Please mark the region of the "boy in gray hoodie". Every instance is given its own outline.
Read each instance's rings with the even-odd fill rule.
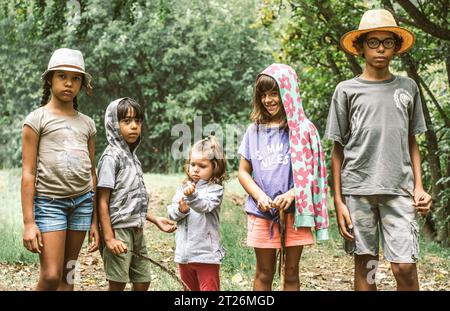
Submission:
[[[176,228],[175,223],[165,218],[154,216],[148,209],[148,195],[144,182],[141,164],[136,155],[136,150],[141,140],[141,127],[144,115],[140,105],[131,98],[120,98],[110,103],[105,113],[105,126],[107,138],[109,144],[101,156],[98,166],[98,181],[97,188],[99,216],[102,235],[102,242],[101,253],[103,258],[106,277],[109,282],[109,290],[123,290],[128,282],[132,282],[134,291],[146,291],[150,283],[150,269],[149,262],[132,254],[129,250],[143,255],[147,254],[143,232],[144,225],[147,220],[157,225],[160,230],[167,232],[173,232]]]

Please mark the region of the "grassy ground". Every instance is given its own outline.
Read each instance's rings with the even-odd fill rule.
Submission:
[[[22,245],[22,217],[20,205],[20,170],[5,170],[0,172],[0,290],[31,290],[36,284],[39,269],[37,256],[26,251]],[[232,178],[226,185],[225,197],[221,212],[221,226],[223,242],[227,252],[221,271],[221,285],[223,290],[251,290],[255,263],[253,250],[245,246],[246,226],[246,217],[242,207],[246,196],[236,179]],[[330,240],[304,249],[300,267],[301,286],[303,290],[352,290],[353,261],[351,257],[346,255],[342,249],[342,242],[337,231],[332,210],[331,214]],[[421,259],[419,265],[419,276],[422,290],[450,290],[449,272],[450,264],[450,250],[434,243],[421,240]],[[151,207],[156,215],[166,215],[165,207],[170,201],[179,182],[183,179],[183,175],[169,175],[145,174],[145,180],[151,193]],[[88,254],[85,246],[80,254],[79,281],[75,287],[79,290],[107,290],[100,253]],[[150,257],[176,272],[176,266],[173,262],[174,246],[174,234],[165,234],[152,225],[145,228]],[[156,266],[152,266],[152,282],[150,290],[180,290],[181,286],[165,272]],[[395,290],[395,283],[388,263],[381,260],[377,276],[380,290]],[[278,290],[278,277],[274,282],[274,289]]]

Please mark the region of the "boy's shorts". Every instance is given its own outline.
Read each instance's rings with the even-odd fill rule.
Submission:
[[[352,220],[356,245],[355,254],[360,255],[368,254],[369,255],[378,256],[379,252],[379,233],[380,233],[384,257],[387,261],[397,263],[416,263],[419,255],[419,232],[415,217],[416,210],[413,206],[413,201],[410,197],[395,195],[370,195],[366,196],[350,195],[345,195],[344,199]]]
[[[36,224],[41,232],[60,231],[64,230],[85,231],[90,230],[93,208],[93,190],[79,196],[70,198],[53,198],[42,196],[34,196],[34,216]]]
[[[101,251],[104,264],[104,268],[107,280],[122,283],[126,283],[130,282],[135,283],[145,283],[151,281],[150,272],[150,263],[144,259],[136,256],[131,252],[132,250],[144,256],[148,255],[142,228],[124,228],[122,229],[114,229],[115,239],[124,242],[128,249],[127,253],[116,255],[109,250],[103,240],[102,243]]]
[[[266,248],[281,249],[281,237],[279,231],[279,227],[277,223],[273,223],[273,235],[271,240],[270,233],[271,220],[250,214],[247,214],[247,245],[256,248]],[[314,240],[312,235],[311,228],[303,227],[295,229],[293,226],[294,222],[294,214],[290,213],[286,215],[286,234],[285,245],[286,247],[297,246],[301,246],[314,244]]]

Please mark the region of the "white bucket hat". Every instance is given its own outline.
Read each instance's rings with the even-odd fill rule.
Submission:
[[[390,12],[384,9],[376,9],[374,10],[369,10],[365,12],[361,19],[358,30],[355,30],[348,32],[341,37],[340,43],[342,48],[348,53],[358,56],[359,54],[356,45],[357,38],[363,34],[373,31],[390,31],[401,37],[403,41],[400,49],[395,54],[399,54],[405,53],[413,47],[415,40],[414,34],[410,31],[404,28],[397,26],[395,19]]]
[[[72,49],[65,48],[61,48],[54,51],[50,59],[47,70],[42,74],[41,78],[45,79],[46,74],[51,71],[62,70],[81,73],[85,75],[84,84],[87,88],[90,88],[90,83],[92,79],[91,75],[85,71],[85,65],[83,56],[81,51]]]

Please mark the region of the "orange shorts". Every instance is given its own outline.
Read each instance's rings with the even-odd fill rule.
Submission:
[[[279,231],[279,227],[278,223],[274,223],[273,228],[273,236],[270,240],[270,228],[271,220],[255,216],[251,214],[247,214],[247,246],[258,248],[272,248],[277,249],[281,248],[281,237]],[[290,213],[286,215],[286,234],[285,245],[286,247],[295,246],[301,246],[314,244],[313,236],[310,228],[304,227],[298,228],[294,228],[294,214]]]

